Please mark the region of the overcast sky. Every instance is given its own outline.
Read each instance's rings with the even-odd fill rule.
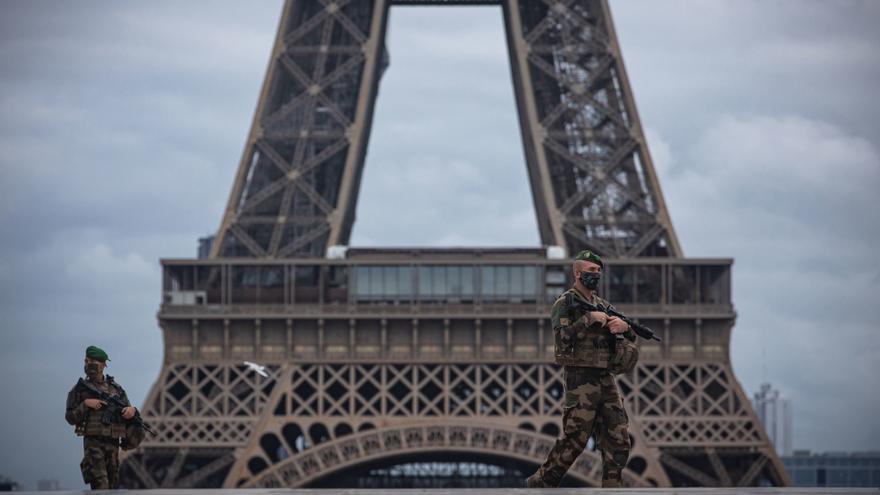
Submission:
[[[39,478],[55,478],[66,488],[80,488],[81,443],[61,417],[65,395],[80,374],[84,347],[101,344],[111,355],[110,370],[140,405],[161,364],[161,336],[154,317],[160,301],[159,257],[194,257],[197,237],[215,232],[230,190],[264,74],[281,7],[279,0],[259,2],[38,2],[19,0],[0,3],[0,353],[6,378],[0,387],[0,472],[34,489]],[[875,314],[880,286],[878,195],[880,188],[880,2],[862,1],[612,1],[612,9],[638,107],[675,227],[687,257],[734,257],[734,300],[739,314],[732,340],[733,369],[749,395],[766,379],[794,402],[794,447],[824,451],[880,449],[880,400],[876,391],[880,351]],[[359,246],[420,245],[536,246],[539,241],[525,168],[499,8],[396,8],[392,9],[388,42],[392,62],[381,84],[352,241]]]

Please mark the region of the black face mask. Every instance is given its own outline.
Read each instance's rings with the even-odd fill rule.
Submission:
[[[579,279],[584,286],[591,291],[595,291],[598,287],[599,283],[601,279],[601,273],[597,272],[581,272]]]
[[[86,364],[84,367],[85,374],[89,377],[93,377],[98,375],[99,373],[99,367],[97,364],[91,363],[90,364]]]

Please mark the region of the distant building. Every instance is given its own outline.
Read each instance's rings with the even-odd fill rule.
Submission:
[[[18,483],[4,476],[0,476],[0,491],[18,491],[22,488]]]
[[[774,390],[769,383],[763,383],[759,392],[754,395],[753,406],[758,417],[763,424],[766,431],[779,456],[792,456],[792,408],[790,400],[781,398],[779,390]]]
[[[210,236],[202,237],[198,239],[198,252],[197,250],[198,259],[204,259],[209,257],[212,246],[214,240],[214,236],[212,235]]]
[[[795,486],[810,487],[880,487],[880,451],[845,453],[847,452],[830,452],[819,454],[811,454],[809,450],[796,450],[792,456],[785,456],[781,459]]]

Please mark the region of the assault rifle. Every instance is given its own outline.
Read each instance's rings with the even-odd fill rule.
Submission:
[[[128,405],[119,398],[103,392],[81,378],[76,385],[84,387],[96,395],[98,399],[106,403],[107,407],[105,414],[114,414],[118,411],[121,415],[121,410]],[[130,420],[139,427],[153,436],[157,436],[157,432],[144,422],[138,410]]]
[[[628,324],[636,334],[644,339],[661,341],[654,331],[647,327],[636,322],[618,311],[611,305],[605,306],[601,304],[592,304],[575,298],[572,294],[568,294],[568,304],[572,305],[585,312],[593,312],[597,311],[619,318]]]

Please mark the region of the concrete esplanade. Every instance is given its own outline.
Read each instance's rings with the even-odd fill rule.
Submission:
[[[626,494],[680,495],[728,495],[739,494],[786,495],[849,494],[880,494],[880,488],[831,488],[827,487],[809,488],[790,487],[786,488],[768,487],[735,487],[733,488],[630,488],[610,489],[588,488],[553,488],[541,489],[511,488],[429,489],[243,489],[172,489],[150,490],[125,490],[129,494],[179,495],[195,493],[199,495],[227,495],[231,494],[242,495],[377,495],[390,493],[396,495],[484,495],[589,495],[603,493]],[[23,492],[24,493],[50,493],[54,495],[75,494],[89,492],[83,491]]]

